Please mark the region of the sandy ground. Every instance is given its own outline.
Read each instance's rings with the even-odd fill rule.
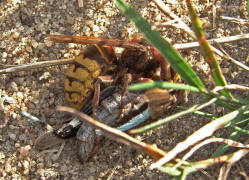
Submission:
[[[41,124],[35,123],[20,115],[19,110],[26,111],[52,125],[62,123],[61,114],[55,111],[56,106],[66,104],[64,96],[64,82],[67,65],[62,65],[0,75],[0,121],[3,125],[5,118],[8,122],[7,126],[0,129],[0,179],[105,179],[109,178],[118,179],[170,179],[169,176],[155,170],[151,171],[147,168],[153,161],[147,156],[110,140],[104,140],[98,154],[87,163],[81,164],[77,157],[74,137],[68,140],[58,160],[53,161],[54,153],[48,153],[42,154],[34,148],[35,139],[46,130]],[[0,5],[0,64],[3,68],[12,65],[18,65],[42,61],[73,57],[81,51],[84,46],[72,44],[54,44],[43,39],[45,34],[53,33],[108,37],[106,38],[126,39],[136,32],[135,28],[120,12],[111,1],[96,1],[84,0],[84,5],[81,9],[76,1],[56,1],[52,0],[42,1],[1,0]],[[244,0],[233,1],[227,0],[217,1],[213,4],[209,1],[193,1],[193,2],[203,22],[208,39],[249,33],[248,25],[237,21],[225,20],[222,16],[247,19],[246,4]],[[154,144],[167,151],[205,124],[211,120],[189,115],[170,123],[154,132],[139,137],[147,143]],[[165,25],[171,20],[160,11],[153,2],[145,0],[138,1],[129,1],[136,10],[153,25],[164,37],[169,39],[172,44],[190,42],[194,41],[187,33],[178,28]],[[181,51],[182,56],[188,61],[208,87],[212,88],[213,84],[208,71],[208,66],[203,60],[197,48]],[[248,72],[239,68],[231,62],[218,57],[220,64],[229,84],[237,84],[248,85]],[[249,41],[244,40],[222,44],[222,46],[230,56],[249,66],[248,54]],[[164,1],[176,15],[182,19],[186,24],[190,23],[186,5],[181,1]],[[245,172],[249,175],[248,155],[232,168],[229,179],[242,179],[240,172]],[[204,171],[192,174],[188,179],[216,179],[218,175],[218,164]],[[207,159],[218,146],[213,144],[200,149],[191,160]],[[198,94],[189,94],[188,106],[200,102],[201,98]],[[213,106],[204,110],[221,115],[224,113],[223,109]],[[230,134],[231,130],[225,130],[218,132],[217,136]],[[216,11],[216,15],[213,19],[213,6]],[[246,136],[239,139],[244,142]],[[171,110],[170,115],[178,110]],[[242,96],[247,94],[237,93]]]

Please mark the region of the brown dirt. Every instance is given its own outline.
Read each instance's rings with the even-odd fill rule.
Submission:
[[[110,140],[104,140],[98,154],[88,162],[83,164],[79,162],[76,154],[75,139],[68,140],[58,160],[53,161],[53,153],[40,154],[34,147],[35,140],[45,129],[41,124],[32,122],[28,119],[21,116],[19,112],[20,109],[40,118],[52,125],[61,123],[60,115],[55,110],[56,106],[65,104],[63,88],[66,66],[51,67],[0,75],[0,121],[2,125],[4,118],[8,120],[7,126],[0,129],[0,173],[1,179],[106,179],[110,176],[114,179],[172,179],[168,176],[156,170],[151,171],[147,167],[154,161],[147,156]],[[85,0],[83,9],[78,7],[77,1],[56,1],[52,0],[44,1],[32,1],[2,0],[0,4],[0,62],[3,67],[9,65],[17,65],[47,60],[72,57],[80,52],[83,46],[72,44],[52,44],[44,39],[44,35],[48,33],[55,33],[106,37],[111,38],[126,39],[136,32],[135,28],[120,12],[111,1],[93,1]],[[247,33],[249,32],[248,24],[243,24],[221,19],[221,15],[236,18],[247,19],[246,2],[241,0],[235,1],[226,0],[218,1],[213,5],[210,1],[195,1],[194,5],[204,23],[208,39]],[[189,115],[168,124],[163,128],[140,137],[147,143],[154,144],[167,151],[174,147],[177,143],[183,140],[189,135],[211,120],[209,119]],[[147,19],[164,37],[169,39],[174,44],[194,41],[191,37],[182,30],[163,24],[171,20],[161,12],[152,1],[129,1],[135,9]],[[181,54],[191,65],[209,88],[214,87],[208,71],[208,66],[200,55],[199,50],[195,48],[190,50],[182,50]],[[240,84],[248,86],[248,72],[241,69],[229,61],[218,58],[229,84]],[[226,43],[222,45],[230,56],[249,66],[248,50],[249,40],[244,40],[231,43]],[[190,23],[187,9],[184,1],[166,1],[172,11],[186,23]],[[248,154],[244,159],[238,162],[231,170],[229,179],[239,179],[239,173],[243,171],[249,175]],[[188,179],[217,179],[219,167],[218,165],[201,172],[192,174]],[[192,160],[201,160],[209,157],[219,145],[213,144],[200,149]],[[202,101],[201,97],[196,94],[189,94],[188,106]],[[204,110],[220,115],[226,112],[214,106]],[[211,9],[214,5],[216,9],[215,28],[212,24],[213,14]],[[230,134],[227,129],[219,132],[217,136]],[[241,142],[247,137],[240,137]],[[240,92],[236,95],[247,95]],[[171,114],[177,110],[172,110]]]

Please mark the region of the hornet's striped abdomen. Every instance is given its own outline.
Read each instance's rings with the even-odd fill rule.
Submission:
[[[76,109],[80,110],[90,98],[94,88],[94,84],[96,80],[101,73],[102,72],[105,61],[98,50],[95,46],[88,46],[83,53],[76,57],[74,62],[68,69],[66,74],[65,87],[65,95],[66,99],[70,105]]]

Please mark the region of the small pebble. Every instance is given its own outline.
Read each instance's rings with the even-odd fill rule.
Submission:
[[[13,97],[10,97],[6,95],[4,97],[4,101],[10,104],[16,103],[15,102],[15,101]]]
[[[69,53],[65,53],[64,56],[65,58],[69,58],[70,56],[70,54]]]
[[[24,169],[28,169],[29,167],[29,163],[26,159],[25,161],[24,159],[23,164]]]
[[[31,46],[26,46],[26,50],[30,53],[32,53],[32,49]]]
[[[31,44],[33,48],[37,48],[38,46],[38,44],[36,40],[34,39],[32,39],[31,42]]]
[[[0,41],[0,48],[4,49],[5,47],[6,49],[6,43],[4,41]]]
[[[122,17],[121,20],[124,21],[127,19],[124,17]]]
[[[19,116],[15,113],[12,113],[11,116],[14,120],[15,119]]]
[[[217,112],[220,113],[223,111],[224,111],[224,107],[222,107],[218,106],[217,108]]]
[[[42,50],[45,48],[45,44],[43,43],[38,43],[38,47],[41,51]]]
[[[17,94],[16,94],[18,99],[21,100],[25,97],[24,96],[22,92],[17,92]]]
[[[12,133],[8,131],[8,133],[9,137],[13,140],[16,140],[16,134]]]
[[[51,76],[50,72],[44,72],[42,76],[39,77],[39,80],[45,80],[51,77]]]
[[[24,175],[28,175],[29,173],[29,169],[28,168],[24,170],[23,173]]]
[[[68,46],[68,48],[72,49],[76,47],[77,46],[73,43],[69,43]]]
[[[5,52],[2,53],[2,58],[7,58],[8,54]]]
[[[15,143],[15,147],[18,148],[20,147],[20,144],[19,143]]]
[[[44,42],[47,47],[51,47],[53,44],[53,42],[47,39],[45,39]]]
[[[21,134],[19,137],[19,140],[22,141],[26,141],[27,138],[25,134]]]
[[[1,150],[0,155],[0,159],[5,159],[5,155]]]
[[[12,37],[16,39],[19,38],[20,34],[19,32],[14,32]]]
[[[230,69],[229,71],[229,68],[222,68],[222,72],[225,74],[229,73]]]

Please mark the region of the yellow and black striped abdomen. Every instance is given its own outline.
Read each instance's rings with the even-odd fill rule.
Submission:
[[[98,50],[95,46],[90,46],[81,54],[75,58],[75,62],[71,65],[67,71],[66,75],[65,86],[65,95],[66,99],[71,106],[78,110],[82,109],[82,108],[89,99],[90,98],[94,88],[94,84],[96,80],[101,73],[102,72],[101,65],[104,61],[100,54]]]

